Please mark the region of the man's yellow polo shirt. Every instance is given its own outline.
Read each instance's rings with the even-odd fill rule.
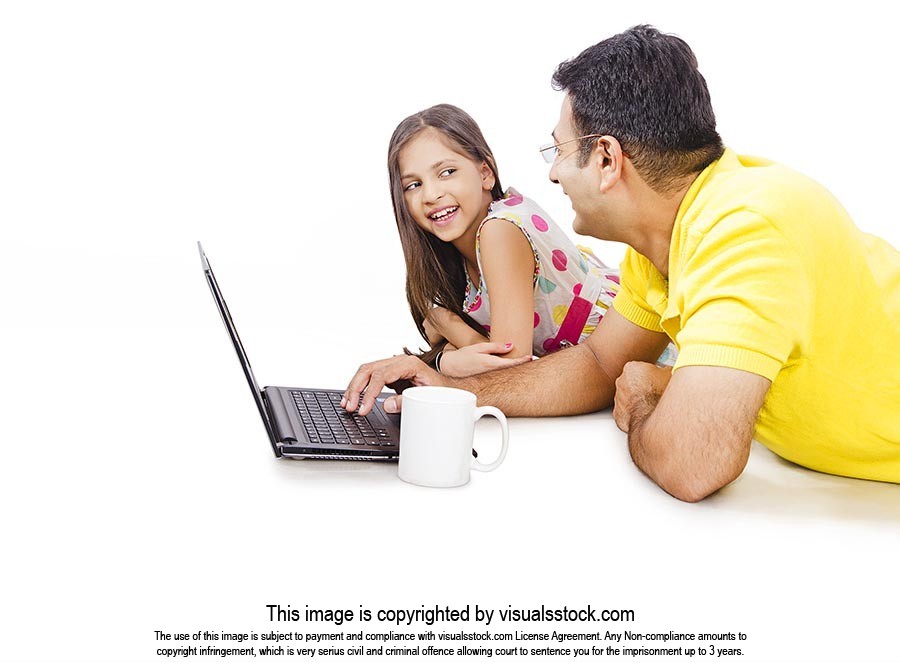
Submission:
[[[773,381],[756,423],[756,438],[777,454],[793,462],[822,472],[900,483],[900,254],[883,240],[860,231],[832,195],[815,182],[783,166],[726,150],[723,156],[703,171],[690,187],[677,213],[670,247],[668,282],[644,256],[629,248],[621,268],[621,289],[613,304],[620,314],[642,327],[667,334],[680,350],[675,369],[696,365],[731,367],[760,375]]]

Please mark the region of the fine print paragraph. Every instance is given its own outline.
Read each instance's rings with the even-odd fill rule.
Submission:
[[[748,655],[748,634],[736,631],[677,631],[641,626],[634,609],[605,609],[588,605],[575,606],[499,607],[469,605],[459,608],[438,605],[404,609],[392,608],[322,609],[307,605],[300,608],[277,604],[265,606],[261,627],[239,631],[200,628],[185,632],[152,631],[156,658],[231,657],[238,659],[254,657],[327,658],[471,657],[626,658],[730,658]]]

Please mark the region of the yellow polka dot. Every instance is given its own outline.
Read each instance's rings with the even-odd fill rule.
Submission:
[[[565,305],[556,305],[553,310],[553,320],[556,325],[561,325],[565,318],[568,312],[569,306]]]

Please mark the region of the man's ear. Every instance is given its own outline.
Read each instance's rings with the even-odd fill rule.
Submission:
[[[624,165],[625,153],[616,137],[605,135],[596,140],[592,157],[594,166],[600,176],[600,192],[605,193],[618,183],[622,176]]]
[[[489,191],[492,190],[496,182],[496,178],[490,164],[486,161],[482,161],[480,169],[483,190]]]

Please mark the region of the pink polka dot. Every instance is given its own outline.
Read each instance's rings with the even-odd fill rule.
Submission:
[[[540,216],[536,214],[531,217],[532,223],[537,230],[541,232],[548,232],[549,226],[545,219]]]
[[[483,325],[483,327],[488,334],[490,334],[491,328],[491,326],[489,325]]]
[[[555,268],[559,271],[565,271],[566,269],[568,260],[566,255],[563,251],[559,249],[552,250],[552,262]]]
[[[580,294],[582,290],[582,285],[583,284],[579,283],[575,285],[573,289],[573,294],[574,292],[575,296],[580,296]]]
[[[534,319],[533,324],[534,328],[537,328],[541,321],[541,319],[538,313],[534,311]]]
[[[545,352],[552,352],[555,347],[555,338],[549,338],[544,341],[542,345]]]
[[[474,301],[470,307],[468,312],[473,312],[478,310],[481,306],[482,301],[480,296],[478,296]]]
[[[521,204],[523,201],[523,196],[519,195],[513,195],[503,201],[506,206],[515,206]]]
[[[612,281],[620,285],[620,281],[619,276],[611,274],[607,274],[606,277],[607,278]]]

